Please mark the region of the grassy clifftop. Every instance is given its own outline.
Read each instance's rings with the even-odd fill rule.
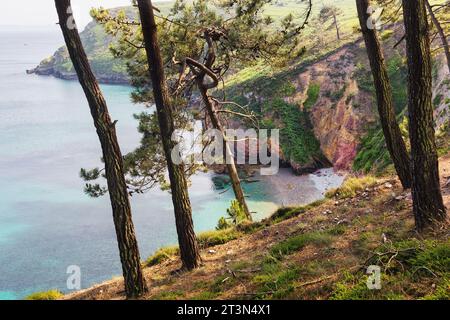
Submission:
[[[93,70],[100,83],[123,84],[129,84],[125,62],[114,58],[108,49],[113,39],[105,34],[102,27],[92,21],[80,35]],[[60,48],[51,56],[45,59],[34,69],[30,71],[39,75],[49,75],[66,80],[76,80],[77,77],[68,53],[65,46]]]
[[[84,30],[80,35],[92,67],[100,83],[125,84],[129,83],[125,62],[114,58],[109,50],[109,46],[115,40],[111,37],[106,35],[102,27],[92,21]],[[28,72],[43,75],[51,75],[61,79],[72,80],[76,80],[76,75],[66,49],[63,45],[53,55],[45,59],[34,69]],[[280,0],[267,7],[265,14],[276,18],[280,18],[290,13],[301,12],[301,8],[304,8],[305,3],[300,0]],[[342,24],[344,28],[355,22],[356,15],[353,0],[327,0],[325,4],[333,4],[342,8],[345,13],[342,17]],[[161,2],[156,1],[155,6],[164,13],[167,13],[173,4],[171,1]],[[137,12],[131,7],[110,9],[114,11],[125,9],[128,16],[135,17]],[[322,1],[315,0],[313,3],[313,14],[317,14],[322,6]]]

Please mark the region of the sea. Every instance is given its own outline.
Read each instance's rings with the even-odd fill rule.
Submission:
[[[69,266],[78,266],[81,272],[81,289],[121,275],[120,262],[109,200],[107,196],[93,199],[83,193],[84,183],[79,176],[80,169],[101,166],[101,150],[85,97],[77,81],[66,81],[50,77],[25,74],[26,70],[32,68],[62,45],[63,39],[57,26],[50,27],[0,27],[0,299],[22,299],[31,293],[53,289],[68,293],[67,283]],[[170,194],[157,187],[144,194],[133,196],[131,200],[134,222],[143,261],[160,247],[176,244],[177,239],[172,204]],[[192,178],[192,185],[189,190],[193,209],[193,215],[196,233],[214,229],[220,217],[225,216],[233,196],[232,191],[216,190],[213,181],[214,173],[199,173]],[[108,104],[112,118],[118,120],[117,127],[119,142],[124,154],[131,151],[139,145],[141,137],[136,128],[138,124],[133,115],[148,110],[143,106],[130,103],[131,88],[126,86],[102,85],[102,89]],[[250,209],[259,219],[267,216],[280,206],[269,186],[262,180],[244,185]],[[315,184],[312,178],[305,183]],[[321,197],[323,190],[315,196]]]

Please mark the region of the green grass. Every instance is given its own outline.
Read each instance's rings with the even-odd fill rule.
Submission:
[[[179,254],[179,247],[177,246],[169,246],[171,247],[167,247],[161,248],[155,252],[152,256],[147,259],[146,264],[148,266],[152,266],[157,265]]]
[[[60,291],[53,289],[55,290],[51,290],[44,292],[37,292],[30,295],[25,298],[27,300],[57,300],[63,297],[63,295]]]
[[[305,206],[295,207],[283,207],[278,209],[269,219],[271,224],[279,223],[280,222],[297,216],[310,210],[323,204],[326,200],[319,200]]]
[[[439,300],[446,301],[450,300],[450,280],[447,276],[439,285],[438,284],[434,292],[428,294],[421,299],[425,300]]]
[[[238,231],[234,228],[230,228],[222,230],[208,231],[198,234],[197,237],[200,246],[205,247],[210,247],[226,243],[233,240],[237,239],[243,235],[242,233]]]
[[[326,195],[329,198],[335,197],[343,199],[355,196],[359,192],[360,192],[369,187],[373,186],[377,183],[377,179],[372,176],[365,176],[361,177],[351,177],[345,180],[343,184],[340,188],[328,191]]]
[[[168,292],[162,292],[152,297],[153,300],[175,300],[179,299],[184,296],[183,292],[179,291],[170,291]]]
[[[191,298],[191,300],[213,300],[217,298],[219,293],[216,292],[204,291]]]
[[[256,287],[256,295],[252,298],[259,299],[287,299],[295,290],[295,286],[298,280],[305,277],[316,276],[327,271],[327,270],[336,266],[331,262],[323,262],[313,261],[309,262],[304,265],[300,265],[289,263],[286,266],[282,261],[290,261],[286,257],[302,249],[308,245],[313,245],[319,247],[324,247],[330,245],[336,232],[332,229],[324,231],[312,232],[291,237],[286,240],[276,244],[270,249],[269,254],[260,262],[261,270],[251,279],[251,283]]]
[[[294,289],[294,284],[300,275],[300,268],[293,265],[287,268],[286,268],[279,264],[267,264],[263,266],[263,272],[253,277],[252,284],[257,286],[257,294],[256,298],[263,299],[269,298],[274,299],[282,299],[287,297]]]
[[[201,247],[206,248],[226,243],[233,240],[237,239],[243,235],[243,232],[238,231],[234,228],[229,228],[222,230],[207,231],[197,235],[198,242]],[[179,246],[168,246],[170,247],[165,247],[158,250],[151,256],[145,262],[146,266],[152,266],[157,265],[174,257],[179,255]]]
[[[345,234],[347,227],[346,226],[341,224],[342,225],[337,225],[329,229],[328,232],[331,235],[335,236],[339,236]]]
[[[368,290],[367,285],[367,276],[362,271],[353,274],[345,273],[341,280],[335,283],[331,299],[338,300],[371,300],[378,299],[389,300],[406,299],[408,294],[413,295],[415,299],[438,300],[450,300],[450,241],[440,242],[428,240],[422,241],[411,239],[383,245],[375,250],[376,254],[366,263],[383,266],[381,280],[382,290]],[[435,288],[431,287],[430,282],[435,284]]]
[[[303,105],[306,111],[307,110],[311,110],[311,109],[316,103],[319,97],[320,91],[320,84],[316,83],[311,83],[308,89],[307,94],[307,98]]]
[[[311,244],[313,245],[322,246],[330,244],[332,241],[332,237],[329,233],[323,232],[312,232],[310,233],[302,234],[290,238],[273,246],[270,250],[270,256],[278,260],[284,257],[302,249],[306,246]]]
[[[391,164],[392,162],[390,155],[386,147],[385,140],[383,132],[378,126],[369,130],[366,134],[361,140],[360,147],[356,156],[354,160],[353,167],[354,171],[361,171],[365,173],[371,172],[381,172]]]
[[[450,240],[441,243],[436,241],[429,240],[421,241],[414,239],[408,240],[399,241],[390,246],[387,245],[379,247],[378,252],[383,253],[393,249],[399,252],[395,258],[399,263],[398,264],[392,263],[392,269],[387,270],[393,273],[402,272],[404,267],[408,267],[413,274],[411,276],[425,277],[432,277],[436,275],[443,276],[450,274]],[[382,256],[379,261],[388,263],[388,256]]]

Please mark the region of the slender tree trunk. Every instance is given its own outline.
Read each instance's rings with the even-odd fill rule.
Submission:
[[[194,230],[191,205],[188,193],[188,186],[183,165],[175,165],[171,158],[171,153],[175,145],[171,138],[174,131],[174,119],[173,110],[166,83],[162,59],[158,41],[157,30],[152,4],[150,0],[137,0],[138,4],[149,67],[160,130],[164,151],[166,156],[171,187],[172,199],[174,207],[176,224],[181,257],[184,269],[191,270],[200,266],[201,260],[198,245]]]
[[[412,184],[413,208],[417,230],[422,231],[438,222],[446,220],[446,210],[443,203],[439,180],[438,159],[435,141],[435,134],[433,121],[431,64],[429,30],[426,9],[425,0],[402,0],[403,6],[408,64],[408,76],[409,98],[408,106],[409,116],[409,127],[411,144],[412,172],[413,179]]]
[[[356,0],[359,19],[372,71],[377,98],[378,111],[387,147],[399,177],[404,188],[407,189],[411,188],[410,158],[398,124],[396,120],[396,116],[393,105],[392,91],[384,58],[380,42],[376,30],[368,28],[367,22],[370,18],[367,12],[370,2],[369,0]]]
[[[241,183],[235,163],[233,153],[229,144],[228,141],[226,141],[223,127],[221,123],[214,105],[211,101],[207,94],[208,89],[204,87],[202,79],[198,79],[197,83],[202,96],[203,101],[205,105],[212,123],[215,129],[219,130],[224,138],[225,144],[225,150],[227,163],[226,164],[230,179],[232,183],[232,187],[236,198],[240,205],[243,209],[246,216],[248,220],[252,221],[252,217],[246,202],[245,196],[242,188]]]
[[[340,35],[340,31],[338,22],[337,17],[334,13],[333,15],[334,24],[335,26],[337,35],[337,39],[339,40],[341,39]]]
[[[123,166],[123,159],[116,135],[115,124],[111,120],[105,100],[90,66],[73,19],[70,0],[54,0],[59,18],[59,22],[68,50],[79,80],[87,98],[92,116],[102,148],[109,193],[113,212],[113,216],[125,283],[126,294],[129,299],[141,296],[148,290],[142,273],[140,257],[132,219],[131,209]]]
[[[447,64],[449,70],[450,72],[450,49],[448,41],[444,31],[440,23],[436,17],[430,4],[428,0],[426,0],[425,3],[426,5],[432,21],[436,28],[440,37],[444,50],[446,56]]]

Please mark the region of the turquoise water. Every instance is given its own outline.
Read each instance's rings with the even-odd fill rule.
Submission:
[[[117,247],[108,198],[90,199],[82,193],[83,183],[78,176],[80,168],[100,165],[101,151],[84,96],[78,83],[25,74],[25,70],[34,67],[42,58],[50,55],[63,41],[56,26],[53,30],[37,29],[25,29],[21,30],[2,28],[0,32],[0,250],[0,299],[19,299],[33,292],[56,288],[66,292],[67,266],[80,265],[83,288],[121,274]],[[176,243],[176,233],[170,195],[155,188],[150,193],[132,198],[133,215],[143,260],[161,246]],[[190,193],[193,205],[196,231],[211,230],[225,213],[233,196],[231,190],[223,195],[214,190],[210,174],[200,174],[194,177]],[[119,120],[117,127],[119,139],[124,153],[130,151],[138,145],[139,139],[133,114],[145,109],[129,103],[130,88],[118,86],[102,86],[113,118]],[[246,185],[251,210],[262,216],[273,211],[276,206],[267,190],[259,183]]]

